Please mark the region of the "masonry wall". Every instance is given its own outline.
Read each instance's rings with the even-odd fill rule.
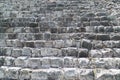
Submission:
[[[120,80],[120,34],[119,36],[120,30],[120,1],[118,0],[0,0],[0,80]]]

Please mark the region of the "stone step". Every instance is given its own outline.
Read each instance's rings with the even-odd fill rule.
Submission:
[[[109,58],[91,58],[93,57],[89,58],[91,57],[87,58],[78,58],[66,56],[67,57],[30,57],[32,58],[25,56],[21,56],[16,58],[9,56],[0,56],[0,66],[7,66],[16,67],[14,66],[19,67],[25,68],[38,69],[42,69],[57,68],[73,68],[88,69],[102,68],[103,69],[120,69],[120,58],[114,58],[116,57],[112,58],[108,57]]]
[[[109,33],[113,32],[116,33],[120,32],[120,26],[87,26],[86,28],[86,32],[90,32],[103,33]]]
[[[89,57],[100,58],[104,57],[102,58],[109,57],[120,57],[120,49],[118,48],[104,48],[106,47],[99,49],[92,49],[90,50],[86,48],[82,48],[70,47],[58,49],[56,48],[31,48],[27,47],[21,48],[5,47],[1,47],[0,50],[0,56],[7,56],[18,57],[22,56],[37,57],[48,57],[55,56],[59,57],[66,56],[72,56],[80,58],[85,57],[83,58]]]
[[[104,48],[120,48],[120,40],[107,40],[103,41],[99,40],[94,40],[88,39],[82,38],[84,39],[76,40],[72,39],[60,40],[32,40],[26,41],[24,40],[14,39],[0,40],[1,41],[0,43],[0,47],[12,47],[21,48],[25,47],[34,48],[58,48],[58,49],[70,47],[82,48],[86,48],[90,50],[91,49],[96,49],[101,48],[99,49]]]
[[[1,68],[0,66],[0,72],[1,74],[0,79],[21,80],[81,80],[79,79],[86,80],[108,80],[106,79],[113,80],[119,80],[120,70],[118,69],[87,69],[71,68],[66,68],[58,69],[54,68],[44,69],[31,69],[27,68],[13,67],[2,66]]]
[[[89,32],[104,33],[108,33],[113,32],[117,33],[120,32],[120,26],[96,26],[98,25],[94,26],[90,26],[82,27],[78,22],[77,26],[71,27],[72,26],[64,27],[0,27],[1,30],[0,33],[43,33],[49,31],[51,32],[49,33],[76,33],[85,32]],[[84,24],[87,24],[87,22],[84,22]]]
[[[108,40],[120,40],[120,34],[119,36],[120,33],[112,33],[114,32],[108,33],[102,33],[88,32],[73,33],[59,33],[61,34],[57,33],[53,33],[48,32],[44,33],[0,33],[0,39],[4,39],[11,40],[17,39],[25,41],[35,40],[33,41],[38,40],[48,40],[46,41],[51,40],[67,40],[71,39],[78,40],[83,39],[86,38],[84,39],[97,40],[105,41]]]

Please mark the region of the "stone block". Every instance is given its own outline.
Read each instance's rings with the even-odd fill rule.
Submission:
[[[27,66],[30,68],[34,69],[41,68],[41,63],[40,58],[28,58],[27,62]]]
[[[92,48],[92,44],[90,40],[84,39],[83,39],[81,44],[83,48],[91,49]]]
[[[120,71],[115,69],[108,70],[104,69],[96,69],[95,72],[96,72],[95,75],[95,80],[119,80],[119,76],[118,76],[120,73]]]
[[[45,57],[41,59],[42,64],[42,68],[50,68],[50,58],[49,57]]]
[[[52,68],[48,70],[48,80],[63,80],[63,71],[59,69],[52,69]]]
[[[32,70],[31,77],[32,80],[48,80],[48,71],[40,69],[36,70]]]
[[[41,48],[41,56],[61,56],[61,50],[54,48]]]
[[[15,58],[13,57],[5,57],[4,61],[5,61],[4,65],[9,66],[13,66],[14,64],[14,62]]]
[[[64,57],[64,67],[67,68],[71,68],[76,67],[77,63],[77,61],[72,57]]]
[[[19,72],[21,68],[19,67],[8,67],[8,70],[6,72],[6,78],[11,79],[18,79],[19,77]]]
[[[110,38],[109,34],[97,34],[96,37],[97,40],[103,40],[101,41],[110,40]]]
[[[89,62],[90,62],[88,58],[79,58],[78,61],[78,67],[81,68],[89,68]]]
[[[64,45],[64,41],[62,40],[56,40],[54,41],[53,42],[53,47],[58,48],[62,48],[66,45]]]
[[[22,50],[22,56],[31,56],[32,55],[32,51],[31,48],[27,47],[24,47]]]
[[[113,51],[116,51],[114,53],[114,57],[120,57],[120,49],[118,48],[113,48]]]
[[[36,40],[43,40],[43,34],[41,33],[37,33],[34,35],[35,39]]]
[[[11,56],[16,57],[22,56],[22,50],[18,48],[14,49],[13,48]]]
[[[41,57],[40,52],[41,54],[40,49],[37,49],[33,48],[32,51],[32,57],[40,57],[40,55]]]
[[[77,57],[88,57],[89,56],[88,51],[88,49],[80,48],[78,49],[78,53]]]
[[[15,60],[14,62],[15,66],[22,67],[27,67],[27,57],[19,57],[16,59]]]
[[[78,71],[74,68],[70,68],[70,69],[68,68],[64,68],[64,76],[65,80],[73,80],[77,79],[78,75],[77,77],[77,72],[75,71]]]
[[[7,46],[7,42],[5,40],[1,39],[0,40],[0,47],[6,47]]]
[[[24,42],[24,45],[27,47],[34,48],[35,46],[34,45],[34,41],[28,41]]]
[[[35,43],[35,48],[40,48],[45,47],[45,40],[37,40],[39,41],[35,41],[35,42],[34,45]]]
[[[89,53],[89,57],[96,58],[102,58],[102,53],[98,50],[93,49],[95,50],[90,50]]]
[[[94,80],[94,73],[92,69],[78,69],[78,76],[79,76],[78,80],[80,79],[83,80]]]
[[[28,68],[25,68],[20,70],[19,79],[21,80],[30,79],[30,74],[32,71],[32,70]]]
[[[63,59],[58,57],[53,57],[50,59],[51,67],[54,68],[62,68],[64,65]]]
[[[111,57],[114,55],[114,51],[112,49],[108,48],[103,48],[105,49],[100,49],[101,52],[104,58]]]

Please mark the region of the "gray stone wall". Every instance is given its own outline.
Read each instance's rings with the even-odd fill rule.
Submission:
[[[120,34],[119,36],[120,30],[120,10],[119,12],[120,6],[120,0],[0,0],[0,80],[120,80]]]

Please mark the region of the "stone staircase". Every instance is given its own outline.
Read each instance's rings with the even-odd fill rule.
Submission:
[[[120,4],[119,0],[112,0],[108,1],[96,0],[42,0],[44,1],[38,0],[33,1],[31,0],[19,0],[21,1],[13,0],[0,0],[0,40],[0,80],[120,80],[120,27],[118,19],[119,17],[118,6],[116,6]],[[118,13],[114,14],[109,11],[114,10]]]

